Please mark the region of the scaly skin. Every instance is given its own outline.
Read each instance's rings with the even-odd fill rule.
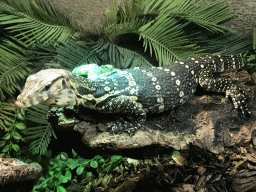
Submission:
[[[250,116],[250,112],[244,102],[246,94],[229,80],[218,78],[213,78],[213,73],[218,72],[222,72],[226,69],[240,69],[243,65],[241,54],[234,56],[199,56],[180,61],[178,61],[162,67],[142,68],[137,68],[114,71],[110,73],[101,75],[94,80],[90,80],[61,69],[50,69],[42,70],[35,74],[28,77],[25,87],[21,94],[17,97],[16,106],[20,108],[24,108],[41,103],[51,106],[61,107],[82,104],[86,107],[98,110],[104,113],[122,113],[129,116],[131,115],[136,117],[135,121],[131,124],[127,126],[119,123],[111,124],[112,131],[121,130],[123,127],[128,128],[134,126],[143,124],[145,122],[147,113],[157,113],[173,109],[173,108],[186,102],[194,93],[198,84],[206,90],[216,92],[222,92],[231,97],[235,108],[240,108],[243,115]]]

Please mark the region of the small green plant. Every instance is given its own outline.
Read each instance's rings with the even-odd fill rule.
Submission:
[[[255,25],[252,30],[252,37],[253,45],[253,49],[256,50],[256,25]]]
[[[253,28],[252,38],[253,46],[253,51],[248,52],[250,51],[248,51],[245,55],[244,53],[244,61],[246,61],[245,67],[252,73],[256,71],[256,24]]]
[[[109,168],[107,168],[107,173],[108,173],[114,170],[114,168],[121,164],[124,160],[125,159],[121,156],[117,155],[113,155],[111,158],[110,162],[109,162],[105,165]]]
[[[101,156],[96,156],[92,159],[88,160],[87,159],[79,158],[74,150],[72,150],[73,158],[68,158],[68,155],[64,152],[63,152],[55,158],[50,160],[49,164],[48,171],[45,175],[40,178],[37,184],[34,188],[33,191],[40,191],[44,190],[48,192],[53,191],[61,192],[65,192],[66,191],[62,184],[64,184],[68,182],[72,179],[72,174],[74,174],[74,170],[77,175],[85,174],[87,178],[92,177],[92,173],[84,170],[88,168],[93,168],[95,169],[99,167],[104,165],[104,161]]]
[[[14,108],[14,114],[11,110],[9,114],[5,114],[4,119],[2,123],[4,124],[4,129],[5,133],[3,136],[1,141],[0,142],[0,148],[3,148],[0,157],[5,157],[7,154],[10,158],[11,154],[12,150],[13,150],[17,153],[21,152],[20,151],[20,147],[18,144],[19,142],[22,138],[22,136],[21,136],[24,131],[26,127],[25,122],[25,111],[24,109],[20,109]],[[2,108],[4,108],[3,104],[4,106],[5,104],[7,108],[8,107],[12,104],[2,103]]]
[[[33,192],[45,190],[47,192],[51,192],[55,191],[60,192],[64,192],[67,190],[61,185],[63,185],[71,181],[77,175],[81,175],[86,178],[89,179],[94,177],[93,173],[90,170],[91,168],[94,169],[102,168],[102,170],[106,170],[107,173],[113,171],[114,168],[122,163],[124,161],[123,156],[113,155],[108,163],[105,163],[105,161],[102,157],[98,155],[91,159],[85,159],[78,157],[77,153],[73,149],[72,152],[73,158],[68,158],[68,156],[65,152],[61,152],[56,158],[50,158],[48,166],[46,169],[46,174],[40,178],[33,190]]]

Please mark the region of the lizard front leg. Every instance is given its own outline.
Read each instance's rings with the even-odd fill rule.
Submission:
[[[111,128],[111,132],[114,133],[123,129],[128,130],[129,133],[134,132],[133,128],[139,126],[140,126],[145,122],[146,118],[146,113],[141,103],[137,102],[137,97],[135,96],[128,96],[123,95],[119,96],[115,96],[117,97],[107,99],[97,104],[96,107],[101,109],[100,111],[104,113],[120,113],[125,114],[129,116],[134,116],[135,120],[131,123],[125,122],[127,121],[121,120],[124,122],[118,121],[117,121],[113,123],[109,123],[109,127]]]

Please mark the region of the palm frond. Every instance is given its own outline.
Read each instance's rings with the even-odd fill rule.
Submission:
[[[6,39],[7,40],[3,40],[1,45],[0,46],[0,101],[3,101],[5,98],[5,93],[12,95],[15,93],[17,86],[17,80],[25,77],[30,69],[28,65],[27,58],[22,54],[23,50],[13,42]]]
[[[138,40],[142,40],[144,45],[145,51],[149,50],[150,54],[155,56],[159,60],[159,65],[163,65],[181,59],[200,54],[228,53],[235,52],[241,52],[248,49],[248,41],[244,42],[242,38],[234,34],[232,35],[233,31],[229,29],[219,25],[219,23],[232,17],[233,15],[227,5],[218,1],[209,2],[204,0],[139,0],[141,1],[132,0],[132,1],[119,4],[115,2],[112,6],[107,16],[107,22],[102,31],[114,42],[121,35],[128,33],[134,33],[140,36]],[[223,35],[231,37],[223,41]],[[224,45],[228,45],[233,47],[228,48]],[[213,43],[218,41],[219,45]],[[206,39],[210,36],[210,40]]]
[[[100,62],[98,53],[97,55],[93,50],[93,46],[95,46],[95,42],[76,41],[78,42],[70,43],[62,43],[58,45],[56,50],[57,54],[55,58],[55,59],[59,64],[60,62],[61,67],[64,68],[71,70],[80,65],[94,63],[99,64]]]
[[[32,64],[32,69],[30,73],[33,74],[43,69],[50,68],[49,65],[54,65],[51,67],[58,68],[56,61],[55,63],[54,60],[54,59],[56,56],[57,55],[56,46],[52,45],[47,45],[37,44],[35,45],[34,45],[32,50],[30,51],[31,55],[31,56],[29,59],[29,60]]]
[[[95,52],[93,52],[93,47],[94,47],[96,43],[90,42],[80,41],[75,42],[63,43],[59,43],[55,46],[51,45],[39,45],[35,46],[33,52],[33,56],[30,61],[32,62],[35,69],[33,71],[35,72],[43,68],[61,68],[66,69],[71,71],[72,70],[77,66],[84,64],[95,63],[99,64],[100,63],[99,58],[100,60],[99,54],[95,54]]]
[[[56,136],[54,132],[52,127],[48,121],[49,112],[50,108],[48,106],[42,105],[37,105],[31,107],[27,109],[27,113],[26,118],[29,121],[34,122],[37,126],[29,127],[26,130],[28,136],[24,138],[27,140],[33,140],[33,141],[30,145],[30,149],[34,149],[36,153],[43,154],[47,151],[47,148],[51,140],[51,137],[54,136],[56,140]]]
[[[132,0],[131,2],[122,1],[120,5],[115,1],[113,2],[107,15],[107,21],[103,28],[103,33],[105,34],[112,40],[117,36],[124,33],[137,33],[138,29],[143,25],[148,22],[148,19],[147,19],[143,17],[138,17],[142,10],[136,5],[136,0]]]
[[[163,15],[161,14],[155,19],[156,20],[142,26],[139,30],[140,36],[143,40],[146,51],[149,48],[151,56],[155,52],[156,57],[159,61],[159,65],[169,64],[169,63],[180,59],[189,57],[196,53],[200,53],[200,51],[195,44],[190,43],[188,39],[182,30],[188,23],[183,24],[179,24],[176,19],[167,15]]]
[[[116,45],[112,43],[108,43],[105,48],[108,53],[109,61],[114,67],[119,68],[124,68],[143,67],[150,67],[153,65],[141,55],[135,52],[122,47]]]
[[[44,68],[52,68],[50,67],[59,68],[63,68],[71,71],[76,67],[84,64],[88,64],[95,63],[99,65],[108,63],[118,68],[124,68],[144,66],[144,67],[153,66],[144,57],[137,53],[121,47],[107,41],[103,39],[100,39],[96,42],[92,41],[84,42],[86,41],[81,41],[65,43],[61,43],[56,46],[57,47],[40,45],[37,49],[34,54],[34,58],[36,58],[33,63],[34,65],[39,66],[41,65],[40,61],[45,61]],[[38,61],[40,63],[37,65]],[[38,67],[35,68],[39,69]]]
[[[197,41],[201,48],[205,50],[206,53],[217,54],[227,55],[234,54],[240,54],[247,51],[251,49],[252,43],[252,41],[246,38],[234,33],[222,33],[217,35],[215,34],[211,34],[207,35],[202,33],[202,34],[194,38],[190,37],[194,40],[192,41]]]
[[[72,41],[71,37],[75,39],[82,33],[82,29],[76,25],[73,24],[68,18],[68,17],[62,14],[51,6],[48,2],[48,4],[43,3],[43,1],[40,1],[40,6],[33,0],[16,1],[14,0],[3,0],[6,2],[0,2],[0,24],[16,38],[24,42],[28,46],[29,46],[37,42],[45,44],[54,43],[59,41],[64,42]]]
[[[230,30],[222,26],[218,25],[219,23],[228,19],[232,17],[233,15],[231,11],[226,4],[218,1],[213,1],[213,2],[202,0],[174,0],[176,1],[170,0],[141,0],[139,5],[143,11],[143,14],[147,14],[151,13],[158,14],[164,13],[178,18],[182,18],[188,21],[193,22],[211,31],[216,32],[222,32]]]

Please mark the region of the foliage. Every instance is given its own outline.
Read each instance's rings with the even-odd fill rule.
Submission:
[[[120,161],[122,157],[120,156],[112,156],[111,161],[108,163],[106,165],[104,159],[100,156],[96,156],[93,158],[89,160],[78,157],[77,153],[73,150],[72,151],[73,158],[68,158],[68,155],[64,152],[62,152],[55,158],[50,159],[49,167],[47,169],[48,172],[43,176],[39,179],[38,183],[34,187],[33,191],[43,191],[41,190],[50,191],[66,191],[62,184],[64,184],[71,181],[75,174],[76,175],[81,175],[83,174],[88,179],[93,177],[93,175],[90,169],[95,169],[104,167],[108,166],[108,171],[112,171],[113,167],[117,166]]]
[[[30,46],[36,43],[46,44],[60,42],[67,42],[71,40],[71,37],[75,39],[83,32],[82,28],[71,22],[71,21],[68,17],[52,7],[49,3],[45,3],[40,0],[38,4],[35,0],[25,0],[21,1],[11,0],[4,0],[4,4],[0,2],[0,14],[0,23],[4,28],[5,30],[9,32],[11,36],[25,43],[26,46]]]
[[[1,142],[1,147],[6,147],[2,150],[6,153],[8,153],[13,149],[17,151],[20,150],[13,140],[19,141],[21,136],[18,136],[18,127],[15,126],[16,122],[17,109],[13,106],[1,102],[6,99],[6,95],[10,95],[13,96],[17,89],[20,88],[17,81],[25,78],[32,67],[28,59],[31,55],[31,51],[29,51],[35,43],[56,45],[58,41],[67,42],[76,40],[83,32],[82,28],[71,22],[69,18],[61,13],[50,5],[42,1],[28,0],[21,1],[9,0],[1,0],[0,3],[0,82],[0,103],[2,108],[0,116],[0,125],[1,129],[5,130],[6,134]],[[52,128],[48,125],[44,124],[36,130],[30,129],[33,133],[37,134],[39,132],[42,137],[40,141],[35,141],[32,145],[40,154],[44,152],[50,140],[50,136],[53,135]],[[39,115],[43,115],[40,113],[33,113]],[[37,120],[42,117],[37,116]]]
[[[5,97],[6,99],[5,93],[12,95],[14,94],[17,88],[17,84],[16,81],[25,77],[30,69],[28,65],[27,59],[25,55],[25,53],[22,49],[22,45],[20,46],[19,47],[15,41],[7,40],[9,39],[0,38],[0,102],[4,101]]]
[[[25,77],[30,69],[27,59],[30,55],[27,49],[36,43],[47,44],[55,44],[59,41],[66,42],[73,40],[83,33],[83,30],[75,24],[70,21],[68,17],[62,14],[57,10],[53,8],[50,4],[43,3],[43,1],[40,1],[40,6],[33,0],[16,1],[14,0],[3,0],[0,3],[0,24],[1,28],[0,33],[1,34],[0,43],[0,101],[5,99],[4,92],[8,93],[9,95],[13,95],[17,87],[16,81]]]
[[[51,138],[51,136],[54,136],[56,140],[56,136],[51,125],[48,121],[49,111],[49,107],[44,105],[36,105],[38,106],[33,106],[27,109],[27,112],[26,117],[27,121],[34,122],[36,126],[30,126],[26,129],[26,133],[28,136],[24,138],[27,141],[33,141],[30,145],[30,149],[34,151],[35,153],[39,153],[40,155],[46,153],[48,145],[49,145]]]
[[[219,23],[232,17],[233,15],[226,5],[218,1],[211,2],[203,0],[152,0],[142,0],[138,1],[134,0],[130,2],[124,2],[119,5],[115,0],[107,16],[107,21],[102,31],[112,40],[115,41],[120,34],[131,33],[139,35],[138,41],[142,40],[146,51],[149,48],[151,55],[155,55],[159,61],[159,65],[164,65],[177,60],[187,58],[196,54],[212,54],[221,53],[226,54],[232,52],[241,52],[249,48],[250,43],[251,42],[234,34],[233,31],[222,26]],[[227,47],[232,44],[231,48]]]
[[[256,25],[254,26],[252,31],[253,31],[252,35],[253,45],[253,49],[256,50]]]
[[[66,43],[61,43],[54,47],[52,46],[38,45],[35,49],[33,58],[31,60],[37,70],[42,68],[41,60],[45,62],[44,68],[52,68],[50,67],[59,68],[63,68],[71,71],[73,69],[78,66],[85,64],[91,63],[95,63],[100,65],[106,63],[111,63],[114,67],[119,68],[124,68],[146,66],[152,66],[152,64],[143,57],[137,53],[127,49],[123,48],[105,40],[101,39],[95,42],[87,42],[81,41]]]
[[[26,77],[29,72],[33,73],[43,68],[62,68],[70,70],[79,65],[88,63],[105,64],[109,63],[118,68],[138,67],[142,66],[147,67],[152,65],[149,61],[129,47],[119,47],[120,36],[132,34],[137,35],[137,40],[143,44],[146,51],[157,58],[160,65],[165,65],[175,60],[185,58],[199,54],[236,54],[249,49],[250,42],[236,35],[233,31],[219,25],[223,21],[232,17],[232,13],[224,4],[217,1],[207,3],[203,0],[139,0],[125,1],[120,4],[114,2],[107,16],[107,21],[102,30],[102,35],[97,35],[97,39],[78,41],[85,32],[67,17],[49,4],[43,1],[27,0],[22,1],[10,0],[0,0],[0,7],[0,102],[6,98],[6,94],[13,95],[19,87],[17,81]],[[25,140],[32,141],[30,148],[40,154],[44,154],[50,141],[50,137],[55,135],[51,126],[48,121],[48,107],[35,106],[27,110],[26,132],[28,136]],[[9,126],[2,122],[1,126],[5,131]],[[1,121],[5,122],[5,117],[12,118],[5,114]],[[2,114],[7,113],[9,109],[5,108]],[[11,114],[16,114],[15,110]]]
[[[16,154],[20,152],[20,147],[18,144],[22,137],[21,135],[24,135],[24,131],[26,127],[25,122],[25,110],[21,109],[16,109],[13,104],[4,103],[0,103],[0,111],[2,111],[2,113],[0,113],[0,128],[5,131],[5,133],[2,137],[2,139],[0,142],[0,148],[3,148],[0,157],[5,157],[7,154],[10,158],[12,156],[11,154],[12,150],[14,150]]]
[[[91,159],[86,159],[79,157],[77,153],[73,149],[72,152],[73,157],[69,158],[65,152],[62,152],[54,158],[49,158],[47,164],[44,157],[44,162],[43,168],[45,173],[34,187],[33,191],[70,191],[65,187],[71,184],[76,184],[81,183],[81,191],[88,191],[92,188],[102,186],[106,187],[111,181],[111,179],[119,178],[119,176],[123,174],[125,170],[132,171],[136,171],[139,166],[143,165],[151,165],[153,161],[149,160],[144,161],[129,158],[125,158],[118,155],[114,155],[105,159],[104,157],[98,155]],[[155,162],[159,163],[156,157]],[[42,162],[39,164],[43,164]]]
[[[256,24],[253,28],[252,38],[253,40],[253,51],[249,51],[245,54],[244,55],[245,66],[248,71],[252,73],[256,71]]]

